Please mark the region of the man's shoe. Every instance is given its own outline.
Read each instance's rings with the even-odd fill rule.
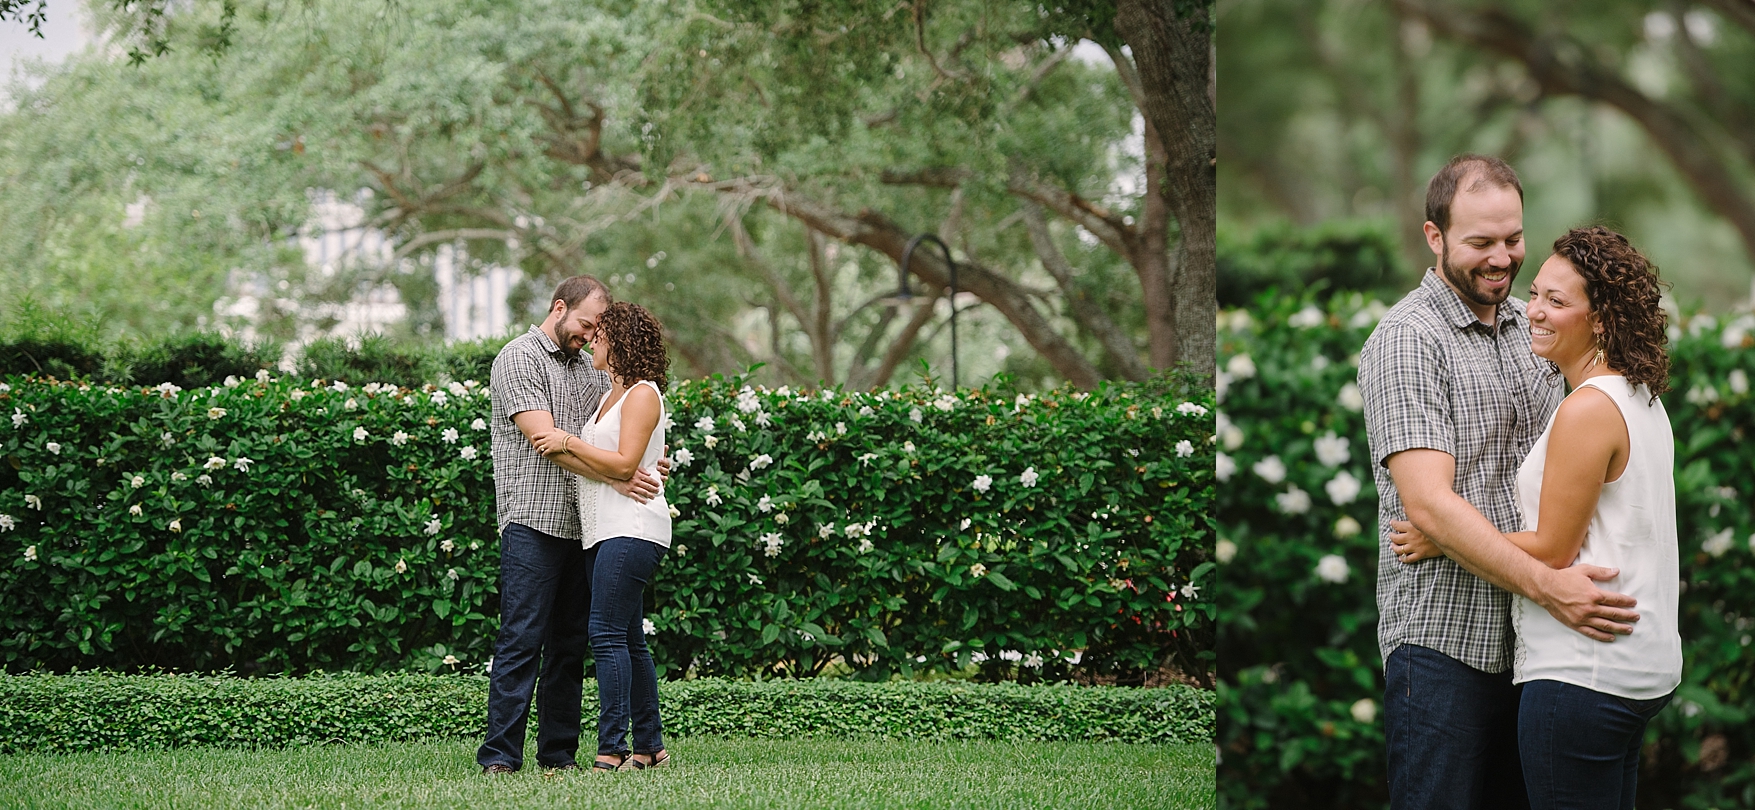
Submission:
[[[501,763],[493,763],[484,767],[482,771],[483,775],[492,776],[512,774],[517,770],[508,765]]]

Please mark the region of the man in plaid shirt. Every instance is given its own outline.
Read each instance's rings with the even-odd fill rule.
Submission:
[[[487,733],[477,758],[485,774],[512,773],[521,767],[528,712],[541,665],[537,762],[547,768],[574,768],[579,737],[584,659],[589,650],[588,623],[591,572],[586,567],[574,474],[604,480],[572,456],[544,457],[528,437],[555,427],[581,434],[611,382],[580,353],[593,336],[598,318],[611,301],[606,287],[594,277],[568,277],[555,290],[546,320],[504,346],[492,368],[492,444],[501,556],[500,585],[501,623],[492,666]],[[658,479],[643,469],[627,482],[609,481],[620,494],[645,502],[659,493]],[[668,473],[669,461],[659,461],[660,473]]]
[[[1509,295],[1524,256],[1521,185],[1511,167],[1494,157],[1463,155],[1453,159],[1429,182],[1424,230],[1439,266],[1385,315],[1361,351],[1359,377],[1380,500],[1379,639],[1386,675],[1385,716],[1392,808],[1528,808],[1516,742],[1518,690],[1511,682],[1510,591],[1527,596],[1569,626],[1602,643],[1631,631],[1633,599],[1598,589],[1593,580],[1611,579],[1619,572],[1584,565],[1556,571],[1521,551],[1501,534],[1524,529],[1516,502],[1515,473],[1562,398],[1558,379],[1532,351],[1524,302]],[[1390,545],[1391,522],[1409,520],[1446,554],[1432,559],[1398,558]]]

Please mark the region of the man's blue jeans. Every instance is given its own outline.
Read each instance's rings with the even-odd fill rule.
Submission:
[[[1393,810],[1529,808],[1517,747],[1517,716],[1520,688],[1512,684],[1510,672],[1488,675],[1436,650],[1403,643],[1386,660],[1385,716],[1391,801]]]
[[[1524,684],[1519,715],[1519,745],[1531,806],[1536,810],[1558,810],[1562,808],[1586,808],[1590,810],[1633,810],[1637,771],[1646,725],[1674,696],[1645,700],[1626,699],[1555,680],[1534,680]]]
[[[630,753],[626,737],[631,718],[634,753],[654,754],[664,748],[655,669],[643,635],[643,590],[667,549],[651,541],[619,536],[601,542],[586,553],[593,558],[589,629],[599,694],[598,755],[621,755]]]
[[[512,522],[502,530],[499,594],[501,623],[491,671],[486,739],[478,750],[477,762],[484,767],[497,763],[520,769],[533,688],[538,701],[537,763],[547,768],[573,764],[579,743],[584,658],[589,649],[590,559],[579,540],[560,538]]]

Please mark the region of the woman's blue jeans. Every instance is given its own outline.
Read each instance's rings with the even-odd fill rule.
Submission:
[[[591,600],[589,630],[599,694],[598,755],[628,755],[627,732],[632,721],[633,753],[653,754],[664,749],[655,668],[643,635],[643,590],[667,549],[651,541],[621,536],[602,541],[586,553],[591,556]]]
[[[1633,810],[1640,752],[1647,722],[1669,703],[1673,695],[1647,700],[1632,700],[1557,681],[1537,680],[1524,683],[1518,717],[1519,749],[1532,810],[1560,810],[1564,808],[1588,808],[1592,810]]]

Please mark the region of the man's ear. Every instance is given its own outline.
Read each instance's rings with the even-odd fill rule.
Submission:
[[[1444,237],[1442,232],[1434,222],[1426,221],[1423,225],[1423,231],[1430,249],[1435,256],[1442,256],[1444,248]]]

